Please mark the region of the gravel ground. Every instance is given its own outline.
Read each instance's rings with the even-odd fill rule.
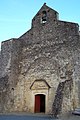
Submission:
[[[76,115],[69,115],[67,116],[63,116],[62,115],[61,120],[80,120],[80,116]]]
[[[53,118],[50,117],[52,116],[40,115],[36,115],[32,114],[34,115],[31,115],[27,114],[29,115],[21,114],[22,115],[18,114],[8,114],[4,115],[0,115],[0,120],[80,120],[80,116],[75,115],[71,115],[63,116],[57,119]]]

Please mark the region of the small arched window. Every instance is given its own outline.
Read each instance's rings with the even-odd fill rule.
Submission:
[[[41,22],[44,23],[48,22],[47,21],[47,15],[46,11],[43,11],[42,14]]]

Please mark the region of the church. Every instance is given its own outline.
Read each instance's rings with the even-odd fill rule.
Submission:
[[[1,113],[10,112],[17,112],[36,113],[55,114],[56,110],[58,115],[59,114],[60,114],[69,112],[80,106],[80,42],[79,25],[76,23],[59,20],[59,13],[53,9],[49,7],[44,3],[40,10],[37,13],[32,20],[31,29],[29,30],[18,38],[14,38],[4,41],[1,44],[0,59],[0,111]]]

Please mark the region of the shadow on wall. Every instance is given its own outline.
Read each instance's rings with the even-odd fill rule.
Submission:
[[[8,79],[9,79],[8,75],[5,76],[0,78],[0,113],[2,113],[4,111],[5,107],[4,107],[6,103],[6,100],[8,99],[6,99],[8,87],[9,87],[8,83]]]
[[[61,113],[63,100],[65,93],[65,89],[66,87],[69,88],[70,92],[72,88],[72,82],[73,84],[72,79],[71,80],[67,80],[63,82],[59,83],[56,93],[54,101],[52,107],[52,115],[54,115],[54,117],[58,117],[56,116]]]

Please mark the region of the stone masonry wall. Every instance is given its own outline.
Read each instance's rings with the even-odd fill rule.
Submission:
[[[2,62],[1,61],[1,50],[0,53],[0,67]],[[0,78],[1,76],[1,66],[0,68]]]
[[[1,70],[2,74],[0,75],[5,76],[6,76],[7,73],[8,75],[8,69],[10,68],[11,56],[11,50],[12,44],[12,40],[7,41],[3,42],[2,41],[1,51],[1,55],[2,61]]]
[[[70,64],[71,64],[71,68],[69,69],[74,69],[74,66],[75,62],[73,53],[76,51],[79,40],[78,37],[78,28],[77,24],[64,22],[61,21],[57,21],[53,23],[53,26],[51,23],[47,23],[44,25],[39,26],[39,28],[36,27],[32,29],[32,33],[30,37],[32,36],[32,39],[25,36],[27,35],[22,36],[23,41],[24,39],[24,44],[22,54],[21,54],[23,59],[22,60],[21,75],[22,73],[21,79],[25,79],[24,78],[25,75],[26,86],[29,92],[28,96],[31,96],[30,92],[29,87],[34,80],[43,78],[44,79],[46,80],[51,87],[49,94],[48,107],[48,112],[51,111],[53,98],[55,98],[55,94],[57,89],[57,87],[60,81],[64,81],[66,79],[65,74],[66,66]],[[26,101],[27,101],[26,104],[29,104],[31,99],[28,97]],[[63,78],[60,78],[60,74],[61,76],[63,73]],[[67,103],[67,99],[65,102]],[[69,105],[72,103],[68,103]],[[28,39],[28,43],[27,41]],[[30,39],[30,43],[29,41]],[[74,77],[73,79],[75,79]]]
[[[2,42],[1,51],[1,59],[0,74],[0,112],[3,112],[5,108],[4,106],[6,103],[7,97],[9,99],[7,95],[7,91],[9,86],[9,81],[8,83],[10,73],[11,59],[11,52],[12,40],[10,40],[8,41]]]
[[[9,111],[14,111],[14,98],[15,100],[14,96],[14,92],[16,85],[18,81],[18,77],[20,73],[20,67],[21,55],[21,51],[22,47],[21,46],[21,42],[19,40],[15,39],[12,41],[11,56],[11,66],[9,80],[8,78],[9,84],[9,89],[7,93],[8,94],[9,94],[7,102],[7,106],[4,108]]]
[[[75,75],[74,68],[76,62],[77,56],[75,58],[75,54],[72,54],[76,52],[77,52],[77,48],[79,48],[78,44],[79,42],[79,33],[78,35],[79,28],[78,24],[56,20],[52,19],[53,16],[49,16],[47,17],[51,19],[50,20],[48,19],[49,22],[46,22],[46,24],[41,24],[40,21],[40,11],[38,15],[35,16],[32,22],[32,28],[28,33],[23,35],[23,36],[20,38],[24,40],[24,44],[22,54],[22,61],[21,74],[22,74],[21,78],[24,78],[23,75],[25,76],[25,80],[28,88],[27,88],[29,92],[29,96],[31,96],[30,93],[29,87],[33,81],[37,79],[37,78],[41,79],[42,78],[46,80],[51,87],[51,88],[49,91],[48,110],[48,112],[51,111],[52,107],[52,101],[54,101],[57,88],[60,81],[63,81],[67,79],[66,74],[66,67],[68,66],[72,66],[68,69],[72,70],[73,74],[73,78],[74,82],[76,79],[74,76]],[[68,97],[66,100],[65,98],[65,104],[66,102],[69,110],[72,103],[68,102]],[[77,94],[76,93],[75,98],[76,96],[76,103],[78,98]],[[76,88],[78,87],[76,87],[74,91],[77,93],[78,92]],[[28,101],[28,105],[30,101],[30,97]],[[71,94],[73,94],[73,93],[73,91],[70,93]],[[72,95],[72,98],[69,99],[72,99],[73,97],[73,95]],[[65,109],[67,108],[62,108]],[[38,20],[37,18],[38,16]],[[29,82],[29,86],[28,84]],[[53,20],[55,21],[52,21]],[[78,79],[79,81],[79,78]]]
[[[1,82],[0,82],[2,87],[1,91],[0,89],[1,93],[1,97],[3,98],[2,101],[4,103],[0,103],[4,106],[1,107],[4,109],[1,109],[1,112],[7,111],[11,111],[10,109],[14,108],[12,106],[14,101],[13,100],[13,95],[14,87],[15,87],[18,80],[19,68],[20,52],[21,52],[20,49],[20,42],[15,39],[14,40],[12,39],[4,42],[2,42],[1,57],[2,61],[1,66],[1,74],[0,74],[1,76],[0,81],[3,81]],[[4,87],[5,85],[5,89]],[[3,100],[4,98],[4,102]]]

